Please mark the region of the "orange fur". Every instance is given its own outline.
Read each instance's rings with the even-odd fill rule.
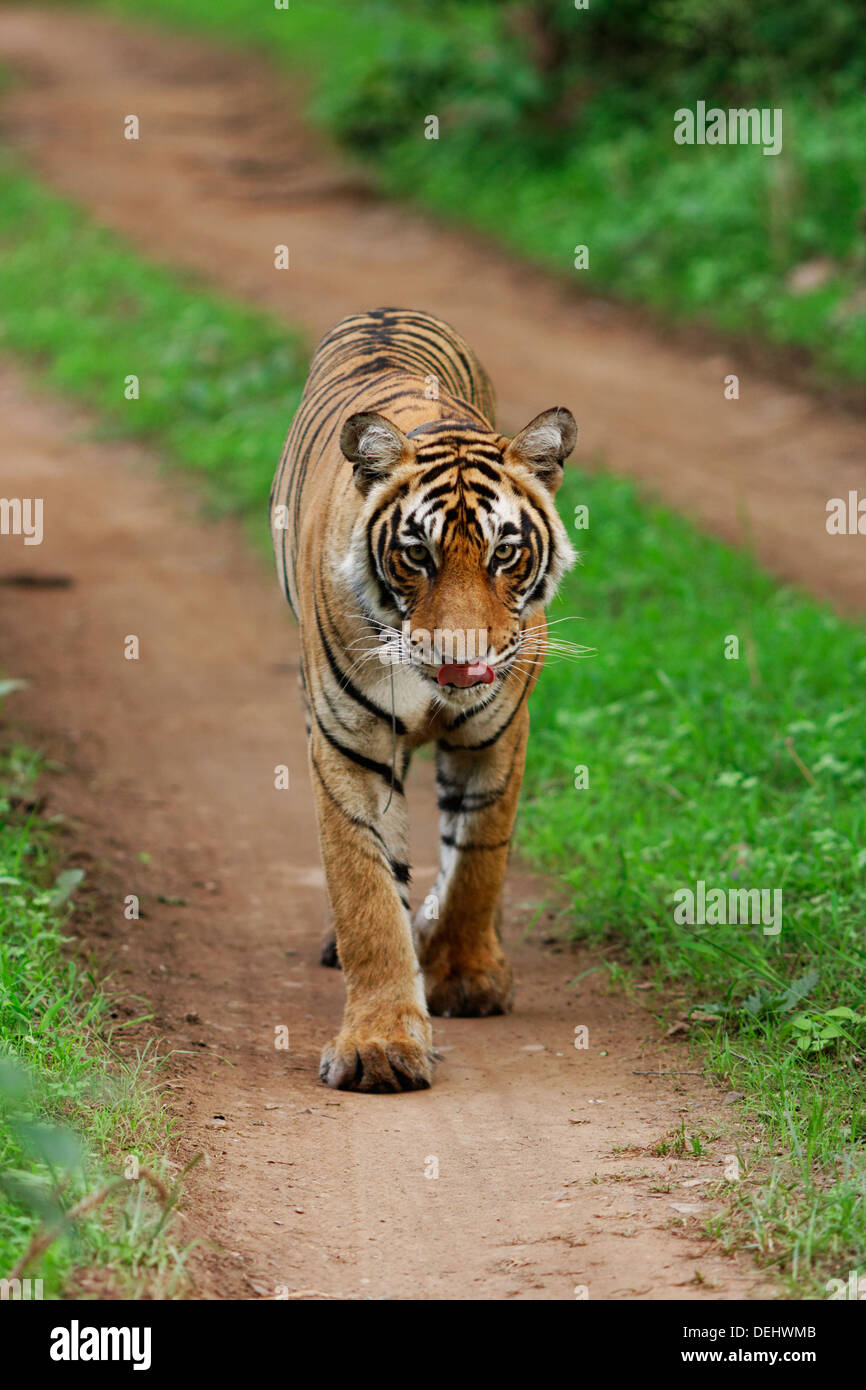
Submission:
[[[569,411],[546,411],[510,442],[493,427],[493,395],[485,374],[464,342],[446,325],[421,312],[387,309],[351,317],[335,327],[318,347],[273,485],[271,515],[278,574],[300,624],[304,699],[321,846],[347,996],[342,1030],[323,1050],[321,1076],[331,1086],[364,1090],[408,1089],[429,1086],[434,1071],[429,1013],[489,1015],[512,1007],[512,975],[498,938],[499,902],[520,788],[529,726],[527,700],[537,677],[544,646],[544,605],[573,555],[552,499],[576,432]],[[442,863],[435,891],[410,923],[408,908],[408,830],[403,781],[414,748],[436,741]],[[479,635],[481,666],[492,673],[491,683],[462,688],[437,684],[437,672],[454,670],[436,642],[442,633]],[[383,661],[383,628],[399,661]]]

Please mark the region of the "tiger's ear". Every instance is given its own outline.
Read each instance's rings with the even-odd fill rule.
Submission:
[[[398,464],[414,459],[414,447],[398,427],[377,413],[362,412],[351,415],[343,426],[340,438],[340,448],[345,457],[353,463],[354,481],[360,492],[365,495],[374,484],[385,479]]]
[[[519,464],[527,468],[553,493],[558,489],[563,475],[563,462],[573,451],[577,437],[577,427],[571,412],[563,407],[556,407],[543,412],[536,417],[509,442],[504,454],[505,463]]]

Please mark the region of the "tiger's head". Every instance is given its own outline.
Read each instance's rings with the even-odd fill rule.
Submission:
[[[570,411],[558,406],[537,416],[511,440],[472,421],[435,420],[415,428],[408,435],[380,414],[353,414],[343,425],[339,447],[353,466],[354,482],[363,499],[342,568],[363,610],[399,650],[399,660],[408,661],[448,699],[460,705],[479,696],[474,685],[501,683],[518,658],[528,613],[545,607],[575,555],[553,500],[578,432]]]

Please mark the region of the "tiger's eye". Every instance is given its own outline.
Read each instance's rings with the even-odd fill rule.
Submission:
[[[514,544],[503,542],[496,546],[494,553],[495,558],[502,560],[507,560],[513,558],[516,548]]]
[[[406,547],[405,554],[411,562],[418,564],[423,564],[429,555],[427,549],[424,545],[416,544]]]

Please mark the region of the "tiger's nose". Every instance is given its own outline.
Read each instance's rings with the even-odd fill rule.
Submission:
[[[480,684],[488,684],[493,682],[495,678],[494,672],[491,666],[485,663],[477,662],[465,664],[449,664],[441,666],[436,677],[440,686],[452,685],[461,688],[467,688]]]

